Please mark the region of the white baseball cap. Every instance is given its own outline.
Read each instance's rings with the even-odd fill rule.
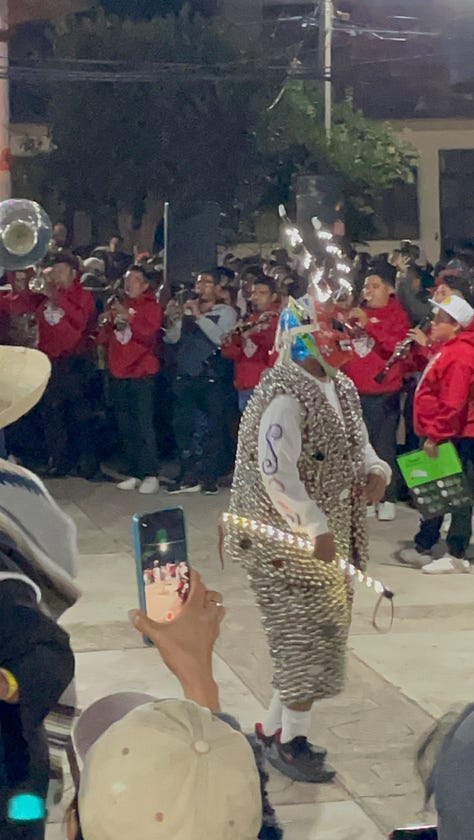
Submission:
[[[439,302],[433,299],[429,301],[433,306],[447,313],[463,327],[468,327],[474,317],[474,310],[464,298],[456,294],[452,294]]]
[[[79,791],[79,816],[85,840],[171,840],[220,840],[231,837],[235,840],[256,840],[262,826],[262,804],[260,778],[252,749],[245,736],[205,708],[186,700],[157,700],[145,695],[126,693],[103,698],[83,713],[74,731],[74,744],[83,763]]]
[[[23,347],[7,346],[1,345],[0,350],[0,428],[3,428],[14,422],[29,411],[42,397],[51,373],[51,363],[45,354],[37,350]]]

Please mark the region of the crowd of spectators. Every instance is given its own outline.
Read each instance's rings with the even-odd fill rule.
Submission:
[[[306,293],[306,284],[292,269],[290,256],[280,249],[267,260],[226,257],[222,266],[203,269],[194,281],[169,289],[153,257],[126,256],[117,237],[105,249],[97,249],[84,263],[66,247],[67,231],[57,224],[55,245],[40,272],[7,272],[0,296],[2,343],[37,345],[52,361],[52,375],[45,393],[35,410],[7,429],[6,451],[50,477],[74,473],[92,481],[107,480],[100,464],[120,451],[125,475],[117,486],[121,491],[157,492],[164,462],[173,459],[177,469],[167,491],[217,493],[232,471],[239,418],[266,368],[275,362],[274,344],[281,306]],[[70,840],[126,839],[138,831],[141,838],[192,836],[279,839],[283,836],[267,796],[261,750],[253,738],[245,739],[236,721],[221,713],[218,688],[212,672],[212,653],[224,614],[221,593],[206,588],[198,573],[193,571],[190,598],[176,621],[160,625],[135,609],[130,616],[133,626],[151,640],[182,685],[186,701],[166,700],[130,693],[103,698],[83,715],[75,730],[75,746],[82,765],[66,824]],[[400,492],[395,458],[402,415],[405,428],[405,447],[410,449],[422,442],[427,453],[434,455],[438,442],[453,439],[468,474],[474,467],[474,348],[472,274],[468,256],[437,267],[420,266],[417,248],[405,245],[397,252],[354,262],[354,291],[334,316],[351,341],[353,354],[345,370],[359,389],[365,422],[374,448],[393,468],[395,477],[380,505],[367,512],[383,521],[393,519]],[[448,736],[427,782],[427,794],[435,794],[443,839],[472,837],[472,815],[463,805],[470,798],[469,775],[458,768],[472,750],[472,707],[468,707]],[[0,697],[9,720],[18,720],[31,697],[25,689],[25,675],[11,653],[1,652]],[[453,516],[448,542],[453,570],[465,571],[464,553],[471,535],[471,508]],[[421,523],[413,551],[421,566],[439,535],[440,518]],[[32,626],[37,627],[39,611],[36,594],[15,573],[12,588]],[[52,619],[41,613],[48,644],[54,641]],[[391,363],[397,348],[407,337],[413,345]],[[175,757],[171,781],[165,779],[169,750]],[[37,740],[42,715],[30,729]],[[37,833],[23,836],[43,838],[43,817]],[[44,770],[44,744],[36,742]],[[1,827],[6,840],[20,836]],[[8,764],[0,755],[0,772]],[[26,673],[36,687],[36,674]],[[27,652],[36,640],[29,635]],[[12,783],[4,777],[3,792]]]
[[[291,296],[297,299],[307,291],[307,281],[297,273],[286,249],[275,249],[266,260],[256,255],[241,260],[229,252],[220,266],[206,267],[194,278],[164,283],[158,256],[127,254],[118,235],[82,260],[67,248],[67,231],[61,223],[54,228],[55,241],[39,276],[29,271],[6,273],[0,299],[2,342],[38,346],[53,362],[53,375],[43,400],[32,414],[7,431],[7,452],[51,477],[74,473],[95,481],[107,480],[100,463],[114,462],[121,477],[118,488],[155,494],[162,479],[169,493],[199,492],[214,494],[231,480],[239,418],[263,372],[275,362],[274,343],[280,310]],[[353,295],[342,304],[339,316],[351,338],[353,356],[344,369],[357,386],[370,439],[378,454],[392,466],[393,478],[382,503],[367,512],[385,522],[396,516],[396,503],[405,493],[395,461],[400,448],[414,449],[419,443],[413,420],[414,390],[430,355],[421,349],[384,370],[397,345],[410,334],[415,346],[426,343],[434,299],[440,301],[451,293],[472,303],[472,254],[463,254],[433,268],[421,260],[418,247],[402,242],[399,250],[374,257],[353,252]]]

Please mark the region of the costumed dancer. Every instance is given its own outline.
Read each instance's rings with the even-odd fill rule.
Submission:
[[[342,334],[318,323],[314,299],[310,295],[296,302],[291,300],[280,318],[280,354],[276,366],[264,373],[241,420],[236,464],[229,513],[249,518],[271,528],[229,525],[225,548],[233,560],[243,564],[260,608],[274,666],[274,693],[266,720],[256,726],[256,734],[264,745],[269,762],[292,779],[309,782],[329,782],[336,773],[325,760],[326,751],[308,742],[311,708],[314,701],[337,695],[344,686],[346,644],[351,615],[351,590],[335,561],[337,555],[364,569],[367,558],[366,504],[380,500],[391,477],[390,467],[378,458],[370,444],[362,416],[358,394],[352,382],[336,369],[347,360]],[[303,553],[296,534],[314,541],[314,556]],[[292,543],[275,539],[278,529],[296,535]]]
[[[61,511],[37,476],[8,461],[0,460],[0,837],[4,840],[42,840],[44,836],[48,788],[56,793],[50,781],[62,782],[59,752],[67,743],[74,713],[74,693],[71,687],[74,674],[74,658],[66,632],[56,623],[59,616],[76,601],[79,593],[73,581],[76,570],[76,532],[74,522]],[[41,399],[50,375],[51,365],[45,354],[32,349],[0,346],[0,427],[5,427],[30,410]]]

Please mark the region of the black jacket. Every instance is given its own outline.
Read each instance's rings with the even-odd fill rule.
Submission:
[[[17,680],[20,690],[20,703],[13,705],[0,701],[0,837],[4,840],[12,838],[38,838],[42,836],[39,825],[27,829],[15,829],[4,823],[6,805],[10,795],[18,789],[31,791],[46,798],[49,773],[49,754],[43,724],[45,718],[54,707],[74,676],[74,657],[70,647],[68,635],[38,606],[35,589],[26,580],[0,579],[0,666],[10,671]],[[0,571],[5,571],[5,558],[0,553]]]

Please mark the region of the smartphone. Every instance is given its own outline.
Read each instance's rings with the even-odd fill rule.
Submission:
[[[437,828],[433,826],[416,826],[396,829],[390,834],[390,840],[437,840],[438,836]]]
[[[140,608],[156,621],[170,621],[174,619],[188,596],[190,584],[189,566],[184,512],[182,507],[164,509],[149,513],[135,514],[133,518],[133,532]]]

